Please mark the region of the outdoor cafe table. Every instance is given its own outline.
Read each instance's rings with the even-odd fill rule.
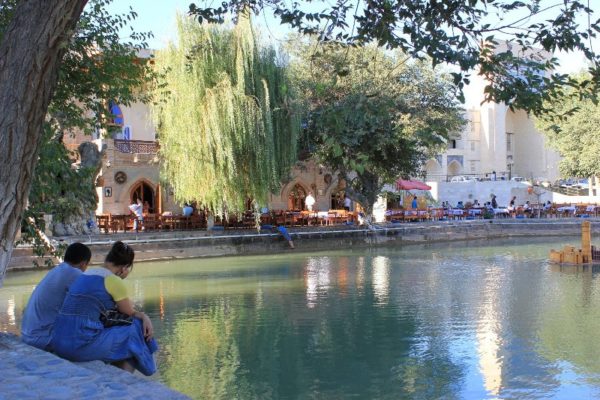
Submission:
[[[448,211],[448,216],[450,216],[454,218],[459,218],[464,216],[465,210],[463,209],[451,209],[449,210]]]
[[[498,207],[500,208],[495,208],[493,209],[494,215],[500,215],[507,216],[510,214],[508,209],[504,207]]]
[[[576,213],[576,207],[574,206],[565,206],[557,208],[557,212],[562,213],[568,214],[570,213],[573,215],[577,214]]]
[[[478,216],[482,214],[483,213],[483,209],[481,208],[470,208],[472,209],[468,209],[468,214],[471,216]]]

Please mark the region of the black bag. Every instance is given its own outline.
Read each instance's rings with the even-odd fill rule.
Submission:
[[[112,310],[107,310],[101,311],[100,320],[105,328],[109,328],[115,326],[125,326],[133,324],[133,317],[129,316],[126,314],[122,313],[115,309],[110,309]]]

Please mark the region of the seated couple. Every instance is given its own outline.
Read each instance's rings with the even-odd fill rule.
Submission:
[[[52,269],[35,288],[25,310],[22,325],[22,341],[40,349],[53,352],[59,356],[72,361],[86,361],[101,360],[132,372],[136,369],[148,377],[157,371],[152,354],[157,350],[157,345],[153,337],[152,323],[146,314],[135,310],[122,280],[128,276],[133,266],[134,252],[132,248],[119,240],[112,247],[106,258],[103,266],[87,269],[92,254],[88,247],[80,243],[71,244],[66,250],[64,262]],[[126,315],[116,319],[112,318],[110,310],[115,310]]]

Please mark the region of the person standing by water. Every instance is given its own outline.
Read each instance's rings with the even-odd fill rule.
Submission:
[[[348,212],[350,211],[352,203],[352,200],[346,195],[345,194],[344,203],[344,209]]]
[[[497,209],[498,208],[498,204],[496,198],[495,194],[494,196],[493,194],[492,197],[491,205],[493,209]]]
[[[86,270],[91,258],[91,251],[87,246],[81,243],[72,243],[66,250],[63,262],[49,271],[35,288],[27,304],[24,314],[21,330],[22,341],[41,350],[52,351],[50,344],[54,324],[70,285]]]
[[[143,208],[144,208],[142,200],[139,197],[135,203],[129,206],[129,208],[134,215],[136,216],[136,220],[134,222],[134,231],[138,231],[139,226],[138,223],[141,225],[143,230]]]
[[[309,192],[305,199],[305,205],[308,211],[313,211],[313,207],[316,201],[312,194],[312,192]]]
[[[159,349],[153,337],[153,326],[148,316],[142,312],[135,310],[123,280],[128,276],[133,266],[134,250],[124,242],[116,241],[105,259],[104,267],[92,268],[75,280],[71,286],[56,320],[51,342],[52,347],[58,356],[75,362],[100,360],[132,372],[136,369],[148,377],[156,372],[156,366],[152,354]],[[117,322],[108,319],[109,313],[116,311],[132,318],[120,318]]]

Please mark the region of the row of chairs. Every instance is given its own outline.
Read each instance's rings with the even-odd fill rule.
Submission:
[[[178,215],[168,215],[148,214],[144,215],[143,221],[139,221],[135,215],[131,214],[122,215],[120,214],[101,214],[96,216],[97,226],[101,232],[110,233],[145,230],[149,231],[164,230],[181,230],[200,229],[206,227],[206,221],[203,214],[194,215],[189,217]]]
[[[163,231],[205,229],[207,225],[207,218],[205,213],[201,211],[190,216],[164,214],[162,215],[149,213],[144,215],[143,221],[137,221],[137,217],[133,214],[102,214],[96,215],[97,225],[101,232],[108,233],[135,231]],[[326,212],[317,212],[280,210],[260,215],[259,225],[273,225],[278,224],[288,226],[329,225],[346,224],[356,221],[356,213],[340,210],[330,210]],[[256,227],[255,213],[247,212],[241,215],[231,214],[226,217],[215,217],[215,225],[223,226],[223,229],[252,229]]]

